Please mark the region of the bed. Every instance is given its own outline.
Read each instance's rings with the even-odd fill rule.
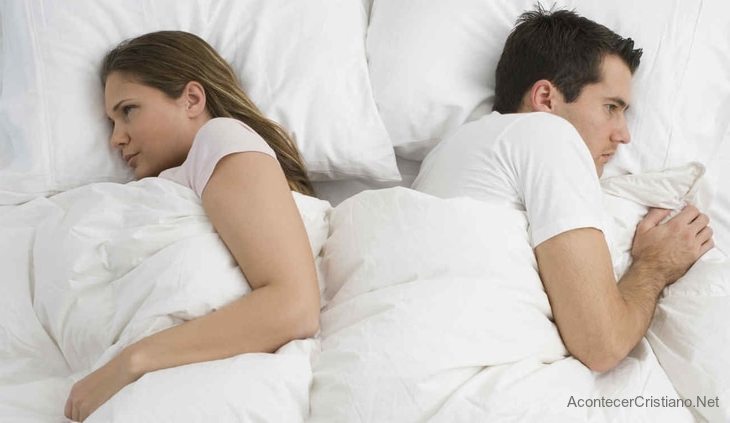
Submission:
[[[317,261],[322,305],[320,334],[288,343],[274,354],[248,354],[149,373],[117,394],[86,420],[90,422],[233,421],[290,422],[654,421],[683,422],[730,422],[730,188],[730,7],[724,0],[660,1],[557,1],[635,40],[645,51],[634,81],[634,103],[628,119],[633,138],[608,165],[601,183],[611,224],[606,232],[617,277],[629,266],[632,231],[649,206],[678,209],[695,203],[710,215],[717,245],[661,295],[650,331],[624,361],[607,373],[594,373],[565,351],[525,237],[525,215],[467,198],[439,199],[409,189],[430,149],[460,125],[491,111],[495,67],[505,39],[519,13],[534,6],[532,1],[327,0],[115,1],[1,0],[0,5],[0,282],[0,422],[64,422],[63,406],[72,384],[142,337],[204,314],[251,290],[208,220],[194,192],[159,177],[135,181],[110,146],[96,69],[104,52],[125,38],[160,29],[181,29],[203,36],[234,66],[246,90],[265,113],[291,131],[313,180],[318,198],[294,194]]]

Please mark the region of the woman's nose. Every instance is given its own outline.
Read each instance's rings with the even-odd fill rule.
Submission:
[[[112,147],[120,147],[127,144],[129,140],[128,134],[116,125],[115,125],[112,132],[110,140]]]

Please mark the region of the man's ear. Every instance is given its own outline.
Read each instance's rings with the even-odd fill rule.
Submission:
[[[184,103],[188,117],[194,118],[206,112],[206,95],[202,84],[196,81],[189,81],[184,88],[181,99]]]
[[[543,79],[534,83],[523,99],[523,107],[526,111],[537,112],[554,112],[557,98],[560,94],[559,90],[550,81]]]

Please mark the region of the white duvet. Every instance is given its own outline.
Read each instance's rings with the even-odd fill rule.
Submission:
[[[727,324],[730,320],[730,263],[727,258],[728,245],[723,243],[727,234],[717,231],[715,239],[717,247],[704,255],[680,280],[664,289],[646,338],[681,397],[694,400],[694,411],[710,422],[730,422],[730,328]],[[630,263],[631,238],[636,224],[646,212],[646,206],[669,208],[674,210],[667,219],[671,218],[687,203],[696,205],[702,211],[710,210],[715,200],[710,185],[704,178],[704,166],[692,162],[686,166],[638,175],[630,175],[605,179],[602,183],[605,194],[605,204],[612,217],[610,232],[614,269],[620,276]],[[719,400],[714,406],[708,406],[710,399]],[[708,405],[702,406],[700,399]]]
[[[687,276],[672,287],[677,297],[664,296],[651,332],[617,368],[603,374],[595,373],[567,354],[554,323],[527,237],[525,213],[464,198],[445,200],[401,188],[360,193],[336,207],[330,217],[330,235],[324,247],[322,266],[328,302],[321,316],[322,351],[315,362],[311,399],[312,421],[352,422],[473,421],[596,421],[692,421],[704,418],[727,421],[729,407],[702,408],[644,406],[703,395],[708,398],[727,395],[729,330],[722,325],[730,316],[728,293],[730,270],[721,253],[697,264]],[[629,253],[623,228],[633,229],[647,207],[626,199],[653,201],[655,195],[680,207],[701,175],[693,165],[672,173],[648,175],[639,180],[613,179],[605,188],[624,197],[606,196],[607,205],[617,213],[609,230],[618,271],[627,266]],[[578,407],[579,400],[598,399],[635,400],[633,407]],[[691,302],[681,290],[691,285],[702,292],[715,292],[711,299],[696,295]],[[673,182],[665,187],[671,198],[658,192],[669,177]],[[714,304],[709,317],[701,308]],[[711,328],[700,323],[715,322]]]
[[[0,305],[0,346],[0,421],[63,421],[64,402],[73,383],[117,354],[123,347],[155,332],[211,311],[251,291],[242,273],[209,222],[196,195],[191,190],[164,179],[150,178],[128,184],[94,184],[1,212],[0,233],[4,292]],[[90,417],[88,422],[231,421],[302,421],[308,413],[311,376],[310,354],[319,347],[314,339],[290,342],[274,354],[245,354],[228,359],[173,368],[147,374],[137,382],[126,387]],[[326,238],[329,203],[296,194],[295,199],[303,217],[315,256]]]
[[[319,269],[325,297],[319,339],[290,342],[275,354],[246,354],[228,359],[151,372],[121,391],[89,418],[89,422],[276,421],[388,422],[431,421],[458,422],[485,421],[728,421],[730,365],[728,361],[730,269],[721,251],[709,253],[682,279],[664,291],[648,335],[616,369],[603,374],[593,373],[567,353],[556,328],[528,241],[524,213],[467,199],[443,200],[402,188],[359,193],[331,210],[328,203],[295,194],[315,255],[321,252]],[[4,293],[0,298],[0,422],[62,422],[63,405],[72,384],[137,339],[208,312],[248,292],[249,287],[228,251],[214,232],[193,192],[167,180],[151,178],[125,185],[95,184],[17,207],[0,209],[0,266]],[[613,218],[608,232],[617,275],[630,264],[630,236],[638,220],[658,198],[671,208],[702,199],[696,184],[702,170],[692,166],[675,171],[605,180],[606,205]],[[720,407],[577,407],[587,399],[660,401],[694,399],[719,397]]]

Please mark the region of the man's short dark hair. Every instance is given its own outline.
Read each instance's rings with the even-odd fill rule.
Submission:
[[[537,80],[547,79],[558,88],[567,102],[575,101],[585,85],[601,81],[601,62],[606,55],[615,55],[621,58],[633,74],[639,64],[642,53],[642,49],[634,49],[634,41],[630,38],[623,38],[608,28],[568,10],[546,10],[538,3],[536,10],[523,13],[518,19],[516,26],[508,37],[496,70],[496,84],[494,110],[504,114],[517,112],[527,91]]]

